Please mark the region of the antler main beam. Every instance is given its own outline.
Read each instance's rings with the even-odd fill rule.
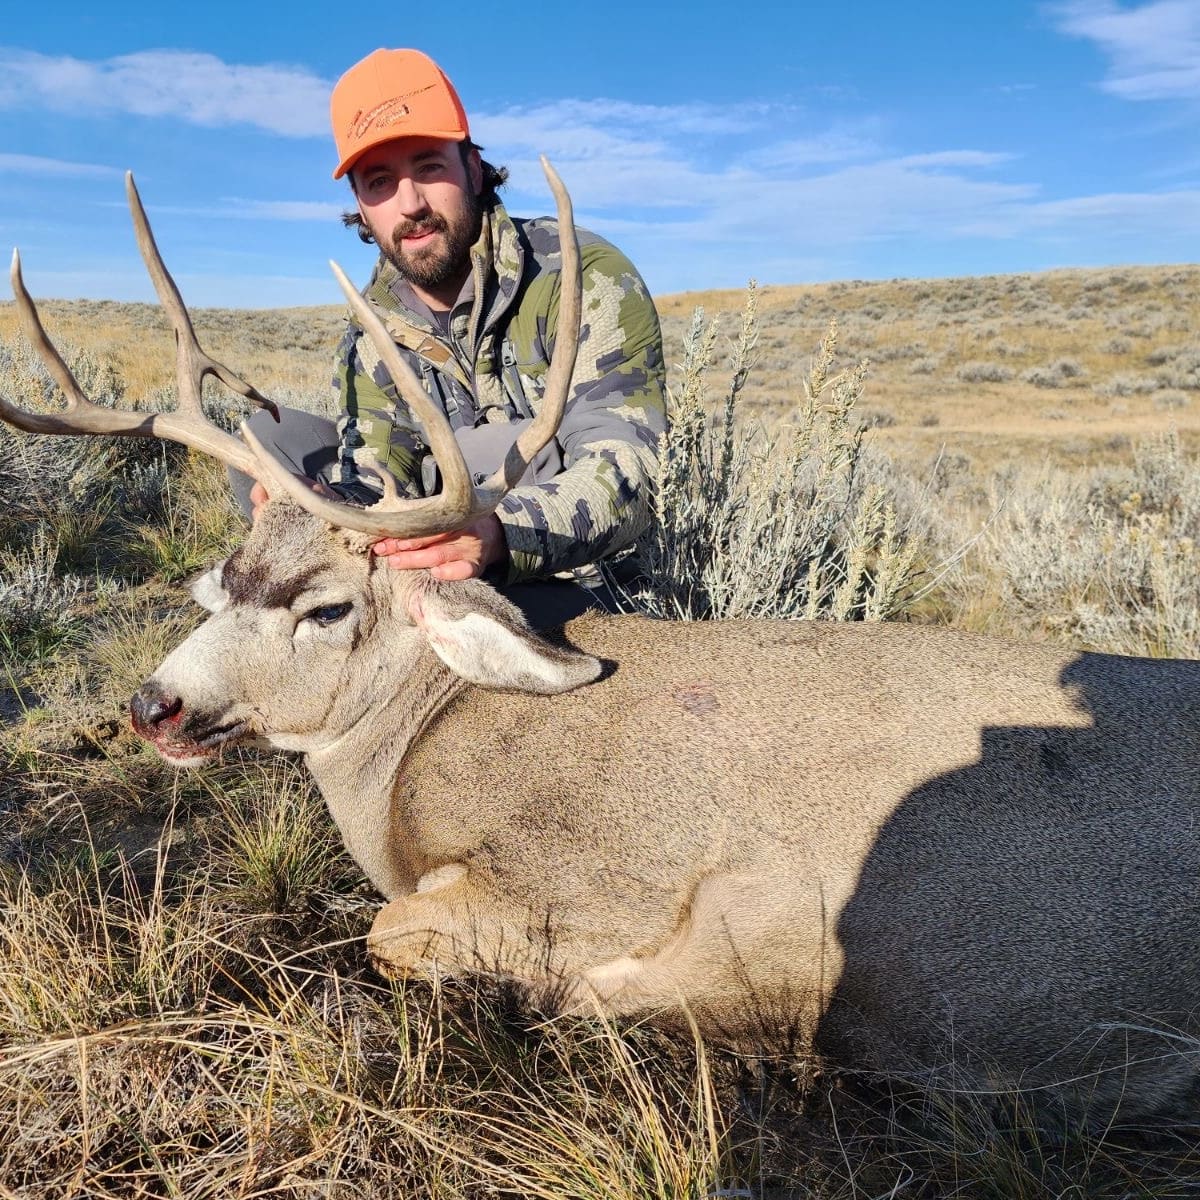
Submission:
[[[0,418],[27,432],[49,434],[155,437],[182,443],[249,474],[258,474],[258,461],[251,449],[204,417],[200,398],[204,375],[213,374],[234,391],[278,415],[274,403],[209,356],[200,347],[187,311],[158,251],[131,173],[126,174],[126,189],[141,254],[176,334],[179,409],[168,413],[144,413],[104,407],[90,401],[45,330],[36,307],[24,283],[18,251],[14,250],[10,279],[23,330],[66,397],[66,408],[58,413],[36,413],[20,407],[0,396]]]
[[[335,263],[330,264],[356,318],[371,339],[400,394],[420,422],[443,479],[442,492],[427,498],[394,498],[390,496],[366,510],[319,496],[277,462],[263,458],[263,466],[269,473],[268,492],[278,490],[315,515],[335,525],[378,536],[417,537],[462,528],[471,521],[492,512],[558,430],[565,408],[578,349],[582,304],[580,260],[570,197],[555,170],[543,155],[541,163],[556,201],[562,262],[560,280],[561,294],[555,346],[538,415],[516,437],[501,467],[476,488],[472,483],[466,463],[444,413],[436,406],[398,350],[379,317]],[[252,432],[243,424],[242,435],[261,456],[265,451]]]

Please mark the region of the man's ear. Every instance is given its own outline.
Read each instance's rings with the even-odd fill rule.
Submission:
[[[468,153],[467,164],[467,170],[473,193],[477,197],[481,195],[483,190],[483,171],[480,153],[478,149],[473,147]]]
[[[222,583],[222,575],[225,559],[212,568],[193,578],[186,584],[193,599],[210,613],[220,612],[228,605],[229,599],[228,593]]]
[[[550,644],[531,630],[520,611],[488,585],[476,580],[445,584],[429,580],[427,586],[413,588],[407,598],[407,608],[414,623],[425,635],[433,652],[456,674],[484,688],[550,694],[568,691],[597,679],[603,670],[600,661],[590,655]]]

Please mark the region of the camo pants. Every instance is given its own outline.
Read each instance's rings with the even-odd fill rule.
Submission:
[[[355,495],[355,489],[334,481],[332,475],[337,460],[338,434],[334,421],[313,414],[280,406],[278,424],[267,411],[256,412],[249,419],[249,424],[265,448],[299,475],[323,482],[352,502],[373,503],[378,494],[364,488],[364,495]],[[620,612],[620,606],[607,586],[587,587],[567,580],[549,578],[530,582],[518,583],[496,589],[521,609],[533,628],[547,629],[556,627],[590,609],[612,612]],[[255,481],[250,476],[230,468],[228,473],[235,498],[249,525],[252,518],[250,493]]]

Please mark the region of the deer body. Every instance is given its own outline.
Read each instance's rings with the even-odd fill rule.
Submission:
[[[468,929],[458,956],[463,965],[501,969],[574,998],[586,987],[615,1012],[657,1011],[685,1002],[713,1028],[740,1035],[774,1025],[814,1033],[855,1061],[930,1061],[957,1039],[963,1056],[980,1053],[1019,1074],[1059,1071],[1075,1040],[1101,1022],[1180,1021],[1200,997],[1200,864],[1197,703],[1200,666],[1074,655],[907,627],[755,624],[665,625],[640,620],[591,618],[567,627],[572,641],[618,665],[610,677],[559,697],[531,697],[464,688],[405,757],[395,795],[398,839],[422,850],[421,873],[453,861],[468,868],[453,886]],[[431,892],[417,920],[400,899],[376,923],[375,950],[400,962],[423,953]],[[1100,701],[1067,682],[1073,671],[1104,690]],[[493,930],[484,914],[508,908]],[[545,746],[571,747],[546,761]]]
[[[311,516],[274,504],[222,572],[224,603],[146,686],[184,701],[178,723],[145,731],[167,755],[185,759],[207,730],[250,722],[245,734],[303,751],[350,851],[386,898],[369,940],[373,956],[387,972],[482,971],[517,979],[550,1008],[698,1017],[705,1028],[740,1041],[785,1036],[855,1063],[926,1068],[954,1061],[995,1082],[1041,1084],[1135,1060],[1084,1089],[1132,1111],[1161,1103],[1187,1085],[1196,1066],[1190,1047],[1164,1046],[1156,1027],[1189,1030],[1200,987],[1200,664],[1091,655],[916,626],[773,622],[678,623],[589,615],[567,624],[559,649],[539,639],[483,584],[437,585],[380,569]],[[297,615],[336,596],[353,597],[355,626],[305,633]],[[465,680],[452,663],[485,670],[455,639],[489,626],[497,677]],[[543,651],[567,673],[547,684],[533,658]]]

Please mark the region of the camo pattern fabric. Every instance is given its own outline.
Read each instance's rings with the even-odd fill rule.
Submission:
[[[617,553],[635,541],[650,519],[649,492],[665,422],[664,369],[659,319],[646,287],[630,261],[607,241],[580,229],[583,302],[579,352],[551,464],[513,489],[497,509],[511,555],[506,583],[573,571]],[[498,202],[485,212],[480,238],[472,250],[472,280],[449,317],[447,338],[405,300],[407,286],[382,255],[364,292],[430,396],[444,410],[463,447],[482,426],[525,418],[538,412],[557,329],[561,262],[556,219],[513,220]],[[395,476],[402,495],[420,496],[432,491],[427,443],[422,428],[396,390],[371,341],[351,317],[338,353],[335,383],[341,399],[337,477],[351,491],[379,487],[373,475],[360,469],[374,456]]]

